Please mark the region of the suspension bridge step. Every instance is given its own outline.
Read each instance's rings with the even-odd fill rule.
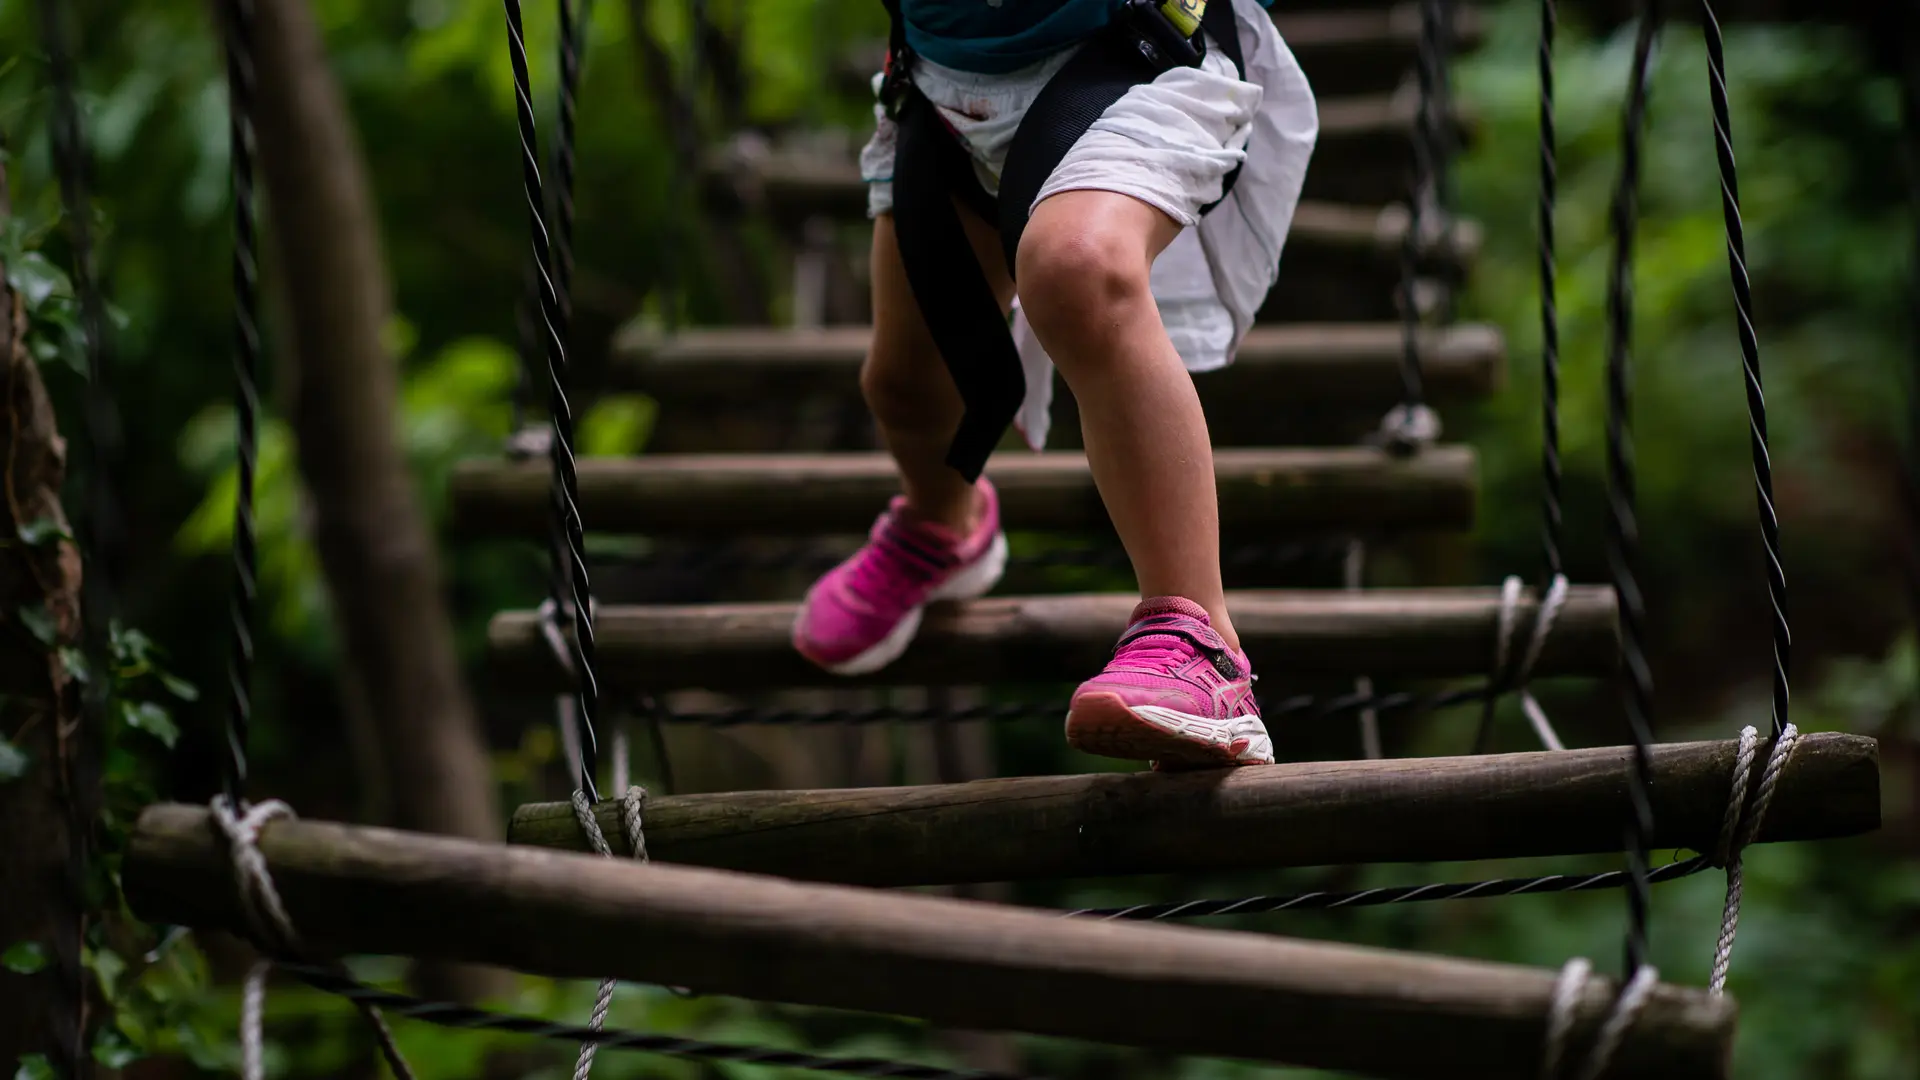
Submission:
[[[602,607],[595,617],[598,681],[604,691],[702,688],[728,692],[810,685],[933,685],[1054,684],[1086,678],[1102,667],[1136,600],[1133,596],[1117,593],[995,598],[930,606],[915,642],[901,659],[877,675],[853,679],[826,674],[796,654],[789,638],[798,605],[790,603]],[[1480,587],[1390,590],[1253,590],[1229,594],[1235,627],[1261,675],[1447,677],[1485,673],[1491,664],[1500,602],[1499,590]],[[1584,586],[1572,590],[1534,669],[1540,675],[1610,673],[1617,665],[1617,605],[1611,588]],[[499,688],[552,692],[571,684],[544,637],[536,612],[498,613],[489,626],[488,669]],[[1530,627],[1535,605],[1529,597],[1520,613],[1522,635]]]
[[[864,534],[899,487],[892,459],[882,453],[724,454],[579,459],[579,496],[582,517],[589,531],[657,535],[744,533],[765,535]],[[1215,456],[1223,528],[1240,533],[1471,527],[1475,511],[1476,457],[1469,446],[1444,446],[1406,457],[1371,448],[1221,450]],[[1083,454],[1068,452],[1001,455],[989,468],[1009,528],[1111,534],[1109,520]],[[545,536],[550,528],[552,468],[545,460],[518,462],[489,459],[461,463],[451,481],[455,528],[469,535]]]
[[[797,222],[814,216],[861,221],[867,216],[868,185],[862,178],[856,161],[848,157],[777,151],[749,161],[736,156],[718,158],[709,166],[708,194],[723,211],[765,211],[778,220]],[[1305,200],[1297,206],[1282,262],[1281,289],[1290,278],[1304,280],[1323,274],[1378,270],[1381,281],[1397,280],[1409,219],[1399,206],[1367,206]],[[1432,226],[1424,227],[1418,253],[1420,269],[1458,275],[1476,256],[1483,238],[1477,223],[1456,219],[1449,235]]]
[[[1537,1078],[1558,975],[1550,970],[1210,929],[1084,920],[972,901],[894,893],[311,821],[284,821],[268,825],[258,846],[302,941],[327,954],[393,954],[482,963],[564,978],[611,978],[692,988],[702,993],[908,1016],[959,1029],[1026,1032],[1184,1053],[1252,1059],[1393,1078],[1473,1076],[1482,1080]],[[141,814],[124,864],[125,890],[135,912],[152,922],[247,933],[226,848],[204,808],[159,804]],[[1736,1010],[1731,1000],[1663,983],[1626,1034],[1606,1078],[1719,1080],[1727,1075]],[[1571,1046],[1589,1046],[1618,992],[1617,983],[1595,977],[1575,997]]]
[[[1170,874],[1391,862],[1441,862],[1602,853],[1621,850],[1632,752],[1627,746],[1480,756],[1298,763],[1187,774],[1137,773],[1015,778],[940,785],[862,789],[738,792],[650,798],[645,808],[647,846],[654,860],[864,886],[911,886],[1150,873]],[[1877,743],[1868,737],[1824,733],[1802,736],[1762,826],[1762,841],[1812,840],[1869,833],[1880,825]],[[1738,742],[1664,743],[1653,748],[1654,847],[1712,851],[1721,828]],[[512,817],[510,843],[589,851],[568,802],[524,805]],[[620,804],[609,800],[595,808],[606,836],[620,836]],[[1763,744],[1751,777],[1756,790],[1768,748]]]
[[[665,401],[718,403],[784,400],[822,393],[858,394],[858,372],[872,339],[870,327],[790,328],[702,328],[666,335],[635,323],[618,335],[608,378],[617,388],[645,392]],[[1194,377],[1209,413],[1249,402],[1386,409],[1401,398],[1402,328],[1394,323],[1257,325],[1247,334],[1232,366]],[[1502,383],[1506,356],[1503,335],[1489,324],[1463,324],[1421,330],[1416,339],[1428,398],[1438,402],[1485,397]]]
[[[792,224],[816,215],[851,220],[865,218],[867,189],[859,176],[854,146],[832,154],[822,153],[824,147],[766,143],[757,137],[748,141],[734,140],[711,149],[702,164],[703,193],[713,211],[763,210]],[[1319,130],[1311,166],[1304,180],[1303,198],[1334,203],[1381,206],[1405,199],[1414,164],[1412,146],[1419,101],[1409,86],[1391,93],[1321,99],[1317,104]],[[1302,204],[1287,245],[1289,260],[1299,259],[1302,246],[1315,244],[1313,201]],[[1465,145],[1478,125],[1477,118],[1459,102],[1449,118],[1454,145]],[[1332,243],[1353,242],[1350,238],[1332,237]]]
[[[1420,11],[1417,2],[1372,8],[1313,11],[1281,11],[1277,4],[1271,17],[1318,95],[1340,95],[1389,90],[1399,83],[1416,64],[1420,29]],[[885,41],[866,42],[846,54],[843,65],[847,92],[863,92],[885,59]],[[1485,36],[1484,20],[1475,7],[1447,5],[1454,52],[1478,48]]]

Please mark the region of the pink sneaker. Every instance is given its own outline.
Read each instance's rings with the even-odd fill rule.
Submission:
[[[1157,770],[1273,763],[1272,745],[1252,691],[1253,678],[1246,655],[1227,647],[1200,606],[1179,596],[1146,599],[1136,607],[1110,661],[1099,675],[1081,685],[1072,697],[1065,726],[1067,743],[1077,749],[1102,756],[1152,761]]]
[[[864,547],[820,579],[809,591],[793,627],[793,644],[803,656],[831,673],[855,676],[880,670],[903,654],[918,630],[925,605],[932,600],[969,599],[983,595],[1000,580],[1007,558],[1007,541],[1000,527],[997,494],[984,477],[977,486],[984,500],[980,524],[966,538],[939,524],[918,520],[905,513],[905,497],[896,497],[876,522]]]

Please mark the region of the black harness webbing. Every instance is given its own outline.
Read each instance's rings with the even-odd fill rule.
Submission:
[[[1011,332],[953,206],[957,199],[998,227],[1010,276],[1035,196],[1069,150],[1109,107],[1136,85],[1152,81],[1165,69],[1144,57],[1131,28],[1119,19],[1066,63],[1047,83],[1018,127],[1002,174],[998,199],[980,187],[970,155],[911,80],[910,61],[898,0],[884,0],[892,21],[888,76],[898,134],[893,181],[894,223],[905,274],[922,315],[963,400],[964,412],[946,461],[969,481],[978,479],[989,456],[1012,423],[1026,394],[1025,377]],[[1201,25],[1244,76],[1244,65],[1231,0],[1210,2]],[[1222,199],[1238,177],[1238,168],[1224,181]]]

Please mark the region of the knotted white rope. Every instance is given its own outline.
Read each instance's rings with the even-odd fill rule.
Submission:
[[[643,863],[650,861],[644,837],[642,811],[647,794],[644,788],[634,785],[625,787],[620,797],[623,830],[633,859]],[[596,854],[611,858],[614,853],[584,792],[576,789],[571,800],[575,818]],[[608,977],[600,983],[588,1027],[597,1032],[604,1029],[617,981]],[[598,1045],[594,1043],[582,1043],[573,1080],[589,1080]],[[624,779],[625,767],[621,757],[616,757],[616,784]]]
[[[1644,964],[1621,990],[1602,1023],[1584,1063],[1571,1080],[1597,1080],[1611,1063],[1627,1032],[1644,1007],[1658,981],[1657,968]],[[1562,1065],[1580,1001],[1592,977],[1591,963],[1583,958],[1573,958],[1564,967],[1552,993],[1541,1073],[1542,1080],[1560,1080]]]
[[[1709,984],[1709,993],[1723,995],[1739,920],[1743,885],[1743,853],[1756,837],[1800,734],[1795,725],[1788,723],[1772,747],[1750,812],[1744,812],[1748,779],[1758,740],[1757,730],[1750,725],[1741,731],[1739,756],[1728,809],[1714,861],[1726,868],[1727,888],[1719,934]]]
[[[1741,730],[1726,809],[1713,860],[1727,870],[1727,893],[1709,985],[1710,994],[1723,995],[1738,923],[1742,894],[1741,866],[1744,849],[1754,841],[1801,734],[1789,723],[1771,749],[1749,809],[1747,796],[1760,736],[1752,725]],[[1580,999],[1591,977],[1591,963],[1583,958],[1573,958],[1563,968],[1552,995],[1541,1072],[1542,1080],[1558,1080]],[[1644,965],[1622,991],[1601,1028],[1585,1065],[1574,1080],[1594,1080],[1604,1071],[1658,979],[1654,967]]]
[[[1404,451],[1423,448],[1436,442],[1442,433],[1442,423],[1438,414],[1433,408],[1424,404],[1410,406],[1402,403],[1394,407],[1383,417],[1376,437],[1388,447]]]
[[[300,942],[257,841],[268,822],[296,817],[290,807],[279,799],[237,806],[222,794],[210,802],[211,817],[226,839],[239,905],[257,946],[267,955],[292,956],[300,951]],[[240,1024],[241,1074],[244,1080],[264,1080],[263,1020],[266,978],[272,962],[264,957],[251,965],[243,983]],[[372,1027],[382,1053],[398,1080],[413,1080],[413,1076],[377,1007],[355,1002]]]
[[[1530,677],[1569,594],[1570,584],[1565,574],[1556,574],[1539,606],[1526,646],[1509,671],[1513,653],[1513,640],[1518,630],[1520,603],[1524,594],[1524,585],[1517,575],[1507,577],[1503,583],[1496,637],[1492,693],[1504,684],[1517,691],[1523,712],[1544,747],[1555,752],[1566,748],[1530,688]]]

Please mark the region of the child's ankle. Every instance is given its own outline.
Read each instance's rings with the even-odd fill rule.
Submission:
[[[978,528],[986,512],[986,502],[984,494],[976,483],[967,487],[955,496],[930,504],[923,497],[917,498],[915,493],[909,493],[905,509],[908,516],[914,519],[942,526],[962,537],[971,536]]]

